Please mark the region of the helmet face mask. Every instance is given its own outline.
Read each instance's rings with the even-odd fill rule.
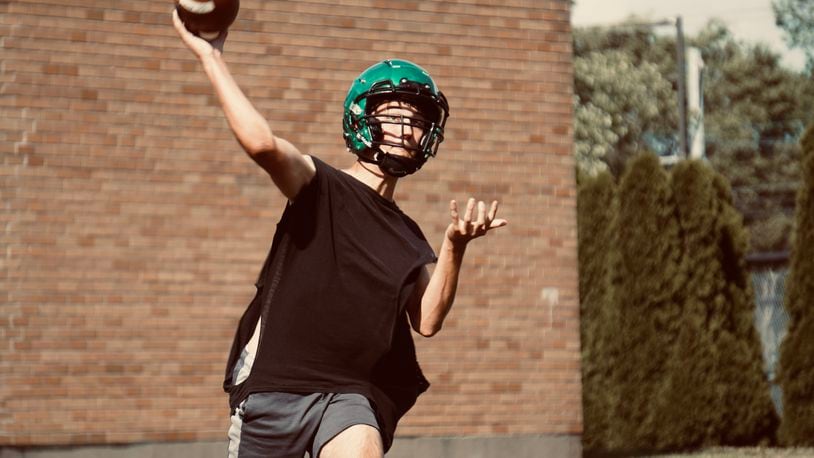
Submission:
[[[436,155],[439,144],[443,141],[443,128],[436,122],[426,120],[423,115],[413,116],[382,114],[374,113],[363,115],[361,119],[367,126],[370,133],[371,147],[376,148],[387,146],[401,148],[409,151],[416,157],[420,157],[424,160]],[[408,142],[408,128],[410,133],[417,130],[421,133],[420,138],[413,142]],[[401,141],[397,142],[386,138],[385,132],[396,132],[395,137]]]
[[[412,173],[420,168],[430,157],[434,157],[444,137],[444,127],[449,111],[447,100],[426,72],[415,64],[401,60],[386,60],[367,69],[353,82],[344,103],[343,126],[343,135],[349,150],[363,160],[381,165],[383,158],[393,156],[382,151],[381,146],[397,147],[412,152],[413,158],[400,158],[412,163],[405,174]],[[402,102],[413,108],[419,116],[376,114],[375,108],[389,101]],[[422,130],[422,135],[417,144],[406,143],[403,134],[398,141],[386,140],[383,134],[383,126],[387,126],[390,132],[400,127],[402,134],[406,128]]]

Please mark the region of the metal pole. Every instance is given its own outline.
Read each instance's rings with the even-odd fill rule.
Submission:
[[[680,155],[687,159],[689,155],[687,127],[686,85],[685,45],[684,41],[683,22],[682,16],[677,16],[675,22],[677,37],[677,41],[676,45],[677,51],[677,70],[679,122],[679,135]]]

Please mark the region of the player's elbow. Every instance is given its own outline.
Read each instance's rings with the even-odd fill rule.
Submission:
[[[419,328],[418,333],[422,336],[428,338],[432,337],[440,331],[442,327],[442,323],[438,322],[439,323],[426,324],[422,324]]]
[[[264,162],[274,158],[278,153],[278,140],[272,135],[271,135],[245,140],[242,145],[247,154],[253,159],[258,162]]]
[[[278,171],[284,169],[284,155],[280,148],[281,142],[275,136],[269,136],[243,145],[246,152],[253,161],[273,177],[276,177]]]

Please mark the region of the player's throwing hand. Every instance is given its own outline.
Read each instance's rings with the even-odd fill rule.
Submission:
[[[202,58],[213,53],[215,49],[222,54],[223,49],[228,32],[224,30],[217,37],[210,41],[208,41],[190,32],[185,26],[179,17],[178,12],[174,9],[172,13],[172,18],[174,27],[181,37],[186,46],[195,53],[197,57]]]

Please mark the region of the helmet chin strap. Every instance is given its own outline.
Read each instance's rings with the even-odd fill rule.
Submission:
[[[378,165],[380,169],[386,174],[394,177],[399,178],[412,174],[419,170],[424,165],[425,161],[417,159],[390,154],[384,152],[377,148],[372,159],[361,154],[357,156],[361,161]]]

